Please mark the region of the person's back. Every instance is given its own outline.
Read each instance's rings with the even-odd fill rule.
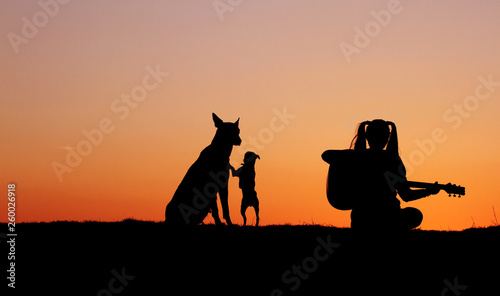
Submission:
[[[353,206],[353,210],[370,209],[376,209],[380,210],[387,209],[399,209],[400,205],[400,201],[397,198],[397,193],[387,180],[388,174],[396,174],[406,181],[405,176],[398,173],[398,168],[402,163],[399,157],[388,153],[387,151],[366,151],[364,157],[362,158],[364,171],[359,186],[364,187],[367,194],[358,198]]]

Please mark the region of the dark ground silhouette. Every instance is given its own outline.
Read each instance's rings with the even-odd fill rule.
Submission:
[[[498,291],[500,235],[500,228],[471,229],[460,232],[445,232],[413,230],[403,235],[391,237],[377,236],[371,238],[357,239],[350,229],[318,226],[274,226],[217,228],[213,225],[203,225],[184,231],[168,230],[162,222],[127,221],[110,223],[96,222],[80,223],[76,222],[22,223],[17,225],[16,264],[16,292],[34,292],[38,295],[131,295],[274,295],[311,295],[455,295],[447,285],[456,281],[461,286],[467,286],[460,295],[493,295],[490,291]],[[7,254],[5,242],[2,241],[3,254]],[[2,289],[8,284],[4,275]],[[6,224],[0,224],[1,229],[6,229]],[[120,293],[111,293],[112,288]]]

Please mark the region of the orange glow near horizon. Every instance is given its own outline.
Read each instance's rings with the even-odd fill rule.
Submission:
[[[153,3],[84,1],[65,4],[27,39],[24,18],[32,21],[35,13],[44,10],[36,2],[3,4],[2,13],[2,68],[0,83],[4,91],[1,128],[3,161],[0,176],[4,187],[13,182],[17,185],[17,221],[89,220],[116,221],[128,218],[161,221],[167,204],[187,170],[216,133],[210,113],[215,112],[222,120],[234,122],[239,117],[243,146],[232,149],[231,164],[238,168],[246,151],[254,151],[262,157],[256,164],[256,190],[260,201],[261,225],[314,223],[344,227],[350,226],[349,213],[333,209],[326,199],[326,178],[328,166],[319,156],[327,149],[347,149],[359,122],[379,118],[395,122],[398,128],[400,152],[407,168],[409,180],[460,184],[466,188],[466,195],[459,199],[443,193],[402,205],[419,208],[425,214],[421,229],[458,230],[474,226],[488,226],[496,223],[494,210],[500,211],[500,187],[494,182],[500,171],[500,139],[497,129],[500,124],[500,75],[499,2],[416,3],[404,1],[376,35],[359,37],[357,28],[364,30],[394,1],[370,2],[318,1],[312,5],[298,1],[258,2],[245,1],[220,16],[210,1],[199,3]],[[229,186],[230,209],[233,223],[243,224],[239,211],[241,196],[237,178],[231,178]],[[341,47],[342,42],[354,46],[364,38],[365,45],[347,58]],[[53,168],[54,161],[70,169],[58,175]],[[27,40],[14,46],[11,32]],[[250,224],[255,215],[250,207],[247,212]],[[7,214],[0,216],[0,222],[7,222]],[[205,222],[213,223],[210,214]]]

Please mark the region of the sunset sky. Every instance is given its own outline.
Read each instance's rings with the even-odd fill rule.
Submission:
[[[379,118],[395,122],[398,128],[401,155],[407,167],[409,180],[459,184],[466,187],[466,196],[459,199],[443,192],[422,200],[401,204],[419,208],[424,214],[422,229],[459,230],[473,226],[489,226],[495,222],[494,209],[500,214],[500,136],[500,1],[494,1],[228,1],[79,1],[0,1],[0,85],[3,93],[0,130],[2,159],[0,177],[6,193],[9,182],[17,186],[17,221],[89,220],[116,221],[128,218],[159,221],[164,219],[164,209],[187,170],[216,133],[211,114],[215,112],[224,121],[240,120],[242,146],[233,150],[230,164],[239,168],[245,151],[253,151],[261,156],[256,165],[256,186],[261,208],[261,225],[314,223],[344,227],[350,225],[349,211],[334,210],[327,201],[325,188],[328,165],[319,157],[326,149],[347,149],[359,122]],[[237,178],[231,178],[228,192],[233,223],[243,224],[239,211],[241,196]],[[0,221],[7,222],[7,211],[3,209]],[[254,214],[251,208],[246,213],[252,223]]]

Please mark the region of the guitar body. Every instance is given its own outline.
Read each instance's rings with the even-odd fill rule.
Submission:
[[[393,156],[385,151],[369,151],[371,150],[358,151],[357,150],[330,150],[326,151],[321,155],[324,161],[330,164],[327,180],[327,197],[330,204],[335,208],[341,210],[352,210],[353,206],[358,203],[364,203],[365,199],[370,197],[374,191],[378,192],[386,190],[388,194],[392,194],[384,176],[386,166],[399,162],[399,158]]]
[[[330,204],[335,208],[341,210],[352,210],[354,202],[354,195],[360,195],[355,193],[348,188],[356,188],[354,179],[348,178],[348,174],[344,174],[341,170],[339,170],[334,166],[330,166],[327,177],[327,197]]]

